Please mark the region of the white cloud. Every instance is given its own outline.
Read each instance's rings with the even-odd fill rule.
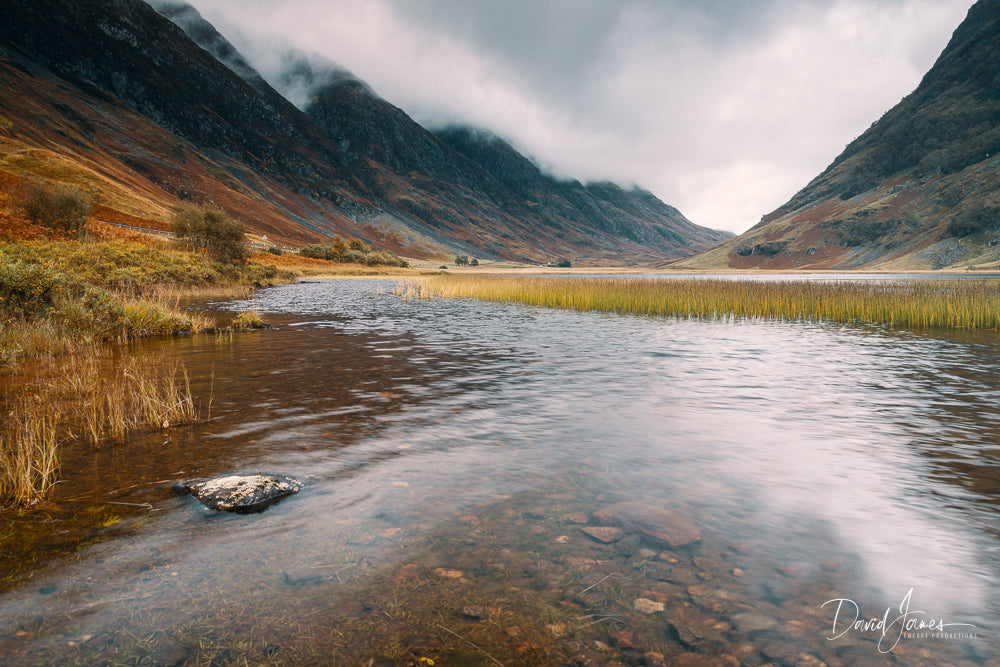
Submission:
[[[686,2],[679,0],[510,0],[500,3],[442,0],[193,0],[193,4],[267,76],[276,74],[284,44],[323,55],[352,71],[387,99],[426,124],[461,122],[486,127],[506,138],[558,175],[641,184],[700,224],[740,232],[783,203],[835,158],[847,143],[915,87],[964,16],[972,0],[786,0]]]

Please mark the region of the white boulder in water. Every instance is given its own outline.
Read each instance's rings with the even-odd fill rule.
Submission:
[[[184,494],[188,493],[208,508],[218,511],[228,511],[240,513],[250,513],[263,511],[268,506],[300,490],[303,485],[296,479],[287,475],[258,472],[257,473],[229,475],[202,480],[194,480],[175,484],[175,491]]]

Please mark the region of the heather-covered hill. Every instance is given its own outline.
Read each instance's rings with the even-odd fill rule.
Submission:
[[[312,77],[310,103],[300,110],[266,82],[229,42],[191,8],[180,3],[157,0],[160,13],[139,0],[96,3],[79,0],[9,0],[0,23],[0,79],[7,93],[0,101],[0,172],[7,183],[30,175],[87,182],[105,216],[130,215],[155,226],[179,201],[214,201],[244,221],[251,230],[294,245],[337,234],[358,236],[408,256],[429,257],[461,252],[490,257],[544,261],[562,256],[612,262],[676,257],[708,247],[725,235],[691,225],[677,212],[643,191],[559,182],[537,171],[530,192],[515,188],[417,123],[352,77],[316,70],[303,60],[289,76]]]

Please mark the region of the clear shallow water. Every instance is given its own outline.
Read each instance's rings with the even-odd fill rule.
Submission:
[[[192,665],[246,661],[252,664],[408,664],[424,656],[452,664],[646,663],[727,655],[747,664],[795,664],[804,653],[828,664],[985,664],[993,654],[1000,599],[997,504],[1000,499],[1000,340],[995,333],[947,334],[801,324],[684,321],[563,312],[460,300],[401,301],[385,281],[328,281],[278,287],[261,292],[254,303],[275,329],[222,338],[204,336],[148,343],[139,354],[171,353],[184,361],[204,402],[212,395],[212,419],[205,425],[137,438],[126,446],[70,451],[57,501],[84,499],[120,515],[108,538],[68,559],[50,559],[0,598],[0,648],[9,664],[126,663],[172,648]],[[276,470],[303,478],[306,489],[257,516],[217,515],[169,492],[171,481],[229,471]],[[604,545],[579,530],[601,508],[626,499],[672,510],[692,520],[703,533],[700,543],[673,549],[636,537]],[[898,638],[894,628],[841,631],[853,603],[868,617],[897,616],[910,589],[911,609],[978,638]],[[664,610],[645,615],[634,607],[638,598],[664,603]],[[52,531],[68,530],[67,510],[50,511]],[[835,626],[833,600],[850,600]]]

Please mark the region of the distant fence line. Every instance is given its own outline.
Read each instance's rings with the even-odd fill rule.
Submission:
[[[119,227],[143,232],[167,235],[168,236],[173,236],[176,234],[171,231],[152,228],[148,228],[102,220],[96,220],[99,222]],[[244,244],[253,247],[269,248],[270,247],[279,247],[285,250],[298,251],[298,248],[283,246],[277,246],[273,244],[260,243],[252,241],[244,241]]]

